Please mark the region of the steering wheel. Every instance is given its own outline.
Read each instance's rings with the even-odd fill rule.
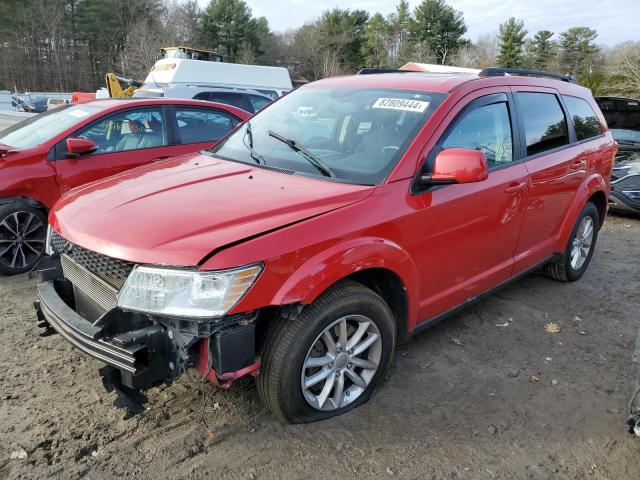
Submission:
[[[399,147],[394,145],[388,145],[390,146],[385,146],[381,148],[381,152],[382,151],[385,153],[391,152],[395,152],[399,150]]]

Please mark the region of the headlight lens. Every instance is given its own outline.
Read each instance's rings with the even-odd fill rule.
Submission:
[[[224,316],[252,286],[262,269],[262,265],[252,265],[235,269],[209,272],[178,270],[141,266],[136,267],[129,276],[118,297],[118,306],[123,309],[161,315],[204,318]]]

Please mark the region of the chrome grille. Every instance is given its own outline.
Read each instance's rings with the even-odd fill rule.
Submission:
[[[52,230],[51,239],[51,247],[55,252],[66,255],[77,264],[95,275],[117,290],[121,289],[134,266],[133,263],[103,255],[83,248],[68,241]]]
[[[61,254],[61,260],[64,277],[73,284],[76,301],[76,310],[81,314],[91,321],[95,320],[105,312],[115,308],[117,301],[117,290],[113,287],[77,263],[66,254]]]

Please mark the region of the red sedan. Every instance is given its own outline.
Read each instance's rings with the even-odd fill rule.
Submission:
[[[61,107],[31,118],[0,132],[0,273],[11,274],[29,271],[43,254],[47,225],[47,213],[60,196],[74,187],[144,164],[169,157],[209,148],[251,114],[233,106],[202,101],[162,99],[106,99]]]

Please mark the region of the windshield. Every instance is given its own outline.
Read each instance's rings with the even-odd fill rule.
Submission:
[[[81,121],[103,109],[102,106],[78,104],[77,105],[61,106],[47,112],[35,115],[0,132],[0,143],[15,149],[23,149],[32,148],[45,142]]]
[[[326,166],[335,180],[361,184],[379,184],[385,180],[421,127],[444,98],[444,94],[400,90],[336,87],[304,87],[289,94],[258,114],[213,148],[211,152],[224,159],[258,164],[257,158],[268,167],[275,167],[301,174],[327,178]]]
[[[611,133],[616,141],[640,143],[640,131],[631,130],[623,129],[610,129]]]

